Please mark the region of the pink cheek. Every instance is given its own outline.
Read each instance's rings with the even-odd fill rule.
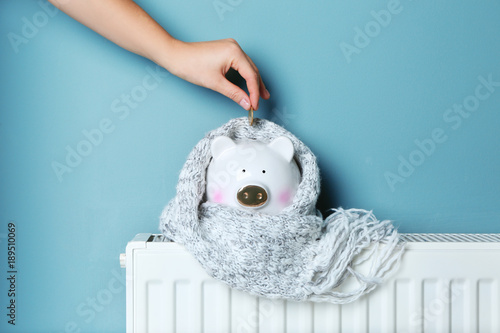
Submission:
[[[223,203],[223,196],[222,191],[218,190],[216,191],[215,191],[213,195],[213,199],[215,203]]]
[[[278,201],[279,199],[280,204],[284,205],[288,205],[291,201],[291,191],[288,189],[287,189],[283,191],[279,194]]]

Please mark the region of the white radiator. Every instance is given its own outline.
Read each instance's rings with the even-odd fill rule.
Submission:
[[[164,241],[161,235],[139,234],[127,244],[126,253],[120,256],[122,267],[126,267],[126,300],[127,333],[186,332],[190,333],[205,332],[285,333],[354,332],[408,333],[413,332],[500,333],[500,234],[402,234],[408,243],[400,267],[396,273],[371,293],[355,302],[347,305],[276,300],[254,297],[229,288],[208,276],[197,261],[179,244]]]

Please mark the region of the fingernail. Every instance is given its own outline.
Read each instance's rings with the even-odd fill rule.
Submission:
[[[267,95],[270,96],[270,94],[268,90],[267,89],[265,90]]]
[[[249,109],[250,105],[249,101],[245,98],[244,98],[240,101],[239,105],[245,109],[245,110]]]

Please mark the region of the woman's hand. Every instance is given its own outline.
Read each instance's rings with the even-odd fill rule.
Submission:
[[[245,53],[234,39],[225,39],[212,41],[187,43],[180,41],[176,41],[172,43],[171,54],[165,56],[165,61],[159,61],[159,64],[163,66],[173,74],[192,83],[214,90],[228,97],[237,103],[246,110],[252,109],[257,110],[259,106],[259,96],[267,100],[270,96],[264,84],[257,68],[251,59]],[[249,96],[239,87],[227,80],[226,75],[230,68],[236,70],[246,81]]]

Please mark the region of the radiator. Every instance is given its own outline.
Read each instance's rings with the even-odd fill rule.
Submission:
[[[322,303],[284,301],[255,297],[232,289],[208,276],[197,261],[179,244],[165,241],[161,235],[149,234],[139,234],[126,246],[126,253],[120,256],[121,265],[126,268],[126,321],[127,333],[184,332],[192,333],[203,332],[287,333],[352,332],[357,333],[370,332],[395,333],[426,332],[500,333],[500,234],[402,234],[408,243],[399,269],[374,291],[355,302],[345,305]]]

